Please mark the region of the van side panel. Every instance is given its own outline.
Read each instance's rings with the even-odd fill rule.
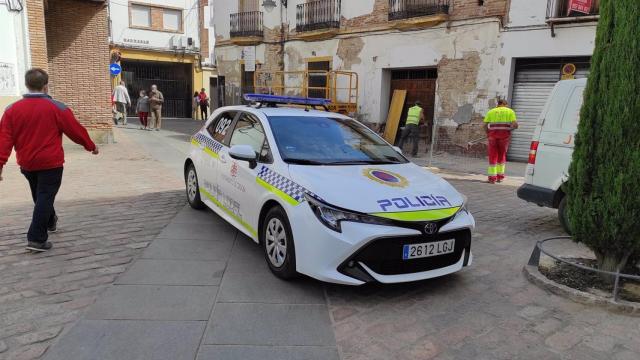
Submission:
[[[547,112],[541,120],[540,131],[538,138],[539,143],[535,165],[532,172],[530,184],[555,191],[565,182],[568,176],[568,170],[574,146],[575,134],[581,106],[585,81],[560,81],[548,102]]]

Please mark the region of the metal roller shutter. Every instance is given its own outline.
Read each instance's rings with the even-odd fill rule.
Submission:
[[[561,77],[561,69],[564,64],[571,63],[576,64],[575,78],[582,78],[588,76],[590,57],[566,57],[564,58],[522,58],[516,60],[515,82],[514,82],[511,105],[516,113],[520,127],[513,132],[508,155],[509,160],[524,161],[528,159],[529,148],[538,119],[552,90]]]
[[[531,141],[539,116],[542,111],[555,83],[535,82],[514,83],[512,106],[516,113],[519,125],[519,128],[513,132],[510,146],[508,156],[510,160],[527,161]]]

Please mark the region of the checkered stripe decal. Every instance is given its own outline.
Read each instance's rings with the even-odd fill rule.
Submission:
[[[219,153],[223,146],[222,144],[201,133],[197,133],[193,138],[198,142],[205,145],[208,149],[215,153]]]
[[[318,196],[307,190],[302,186],[283,176],[263,165],[258,172],[258,178],[259,178],[274,187],[285,193],[298,202],[304,201],[304,194],[307,193],[316,197],[316,198],[320,198]]]

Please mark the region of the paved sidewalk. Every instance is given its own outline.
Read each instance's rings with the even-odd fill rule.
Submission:
[[[185,203],[182,181],[171,174],[167,167],[150,157],[126,135],[116,129],[118,143],[102,147],[100,156],[93,156],[75,145],[65,146],[66,160],[63,182],[56,205],[60,218],[59,232],[50,236],[54,249],[41,255],[26,253],[26,234],[33,208],[27,182],[19,172],[14,159],[10,160],[3,173],[4,179],[0,184],[0,304],[0,359],[35,359],[44,353],[55,338],[71,326],[102,292],[155,237]]]
[[[331,360],[339,358],[321,283],[307,279],[291,282],[280,281],[269,272],[259,247],[210,211],[195,211],[186,206],[142,255],[89,310],[84,318],[46,354],[47,360],[88,359],[195,359],[285,359]]]

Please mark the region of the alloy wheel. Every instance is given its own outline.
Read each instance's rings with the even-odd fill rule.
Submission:
[[[269,260],[274,267],[281,267],[284,263],[287,253],[287,238],[284,225],[280,219],[276,218],[272,218],[267,225],[266,234],[266,247]]]
[[[189,201],[193,202],[196,198],[197,190],[198,192],[197,186],[198,188],[196,174],[194,169],[190,169],[187,176],[187,191],[188,193]]]

